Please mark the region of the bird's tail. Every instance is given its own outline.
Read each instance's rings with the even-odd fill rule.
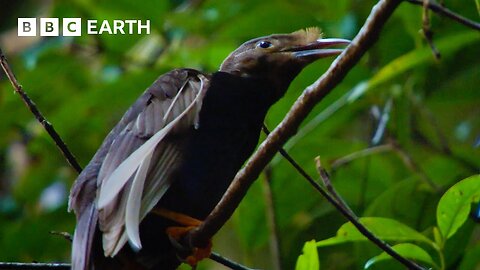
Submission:
[[[89,270],[93,269],[90,262],[92,246],[98,217],[98,213],[93,203],[86,208],[78,218],[77,222],[77,226],[75,230],[72,247],[72,255],[71,270]]]

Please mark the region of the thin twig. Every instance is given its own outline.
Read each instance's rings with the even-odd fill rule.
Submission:
[[[234,180],[225,194],[219,203],[203,223],[196,229],[189,232],[186,238],[190,238],[188,242],[196,246],[204,246],[213,235],[219,231],[226,221],[230,218],[251,185],[259,175],[267,164],[286,141],[295,134],[300,125],[312,110],[316,104],[332,91],[335,86],[339,84],[351,69],[374,43],[377,39],[379,34],[385,23],[402,0],[380,0],[373,8],[365,24],[349,46],[343,52],[332,64],[326,72],[312,85],[307,88],[295,103],[284,119],[259,147],[243,169],[238,172]]]
[[[361,233],[368,239],[383,250],[393,258],[400,262],[409,269],[419,269],[426,270],[426,269],[412,261],[411,261],[397,253],[389,244],[378,238],[365,227],[360,222],[358,218],[351,209],[349,214],[341,212],[357,229]],[[317,169],[322,180],[326,185],[330,186],[329,188],[330,194],[336,198],[336,201],[343,207],[337,208],[338,210],[342,209],[350,209],[346,203],[336,191],[331,183],[331,181],[328,174],[319,161],[319,159],[316,159],[317,163]]]
[[[67,263],[28,263],[6,262],[0,262],[0,270],[20,270],[25,269],[25,270],[29,269],[40,270],[70,270],[71,265]],[[253,270],[251,269],[239,264],[214,252],[211,253],[210,259],[227,267],[233,270]]]
[[[428,109],[428,107],[421,103],[420,99],[414,96],[411,91],[407,91],[407,98],[414,106],[418,111],[421,117],[422,115],[427,119],[426,123],[430,125],[433,129],[439,141],[441,151],[447,155],[451,156],[453,154],[451,149],[446,135],[442,130],[438,121],[433,112]]]
[[[389,144],[382,144],[384,145],[375,146],[364,149],[354,152],[342,157],[335,160],[331,165],[331,169],[334,170],[338,169],[338,168],[347,164],[357,159],[375,154],[386,152],[392,150],[392,146]]]
[[[40,111],[36,105],[29,97],[18,82],[12,70],[9,65],[7,60],[0,47],[0,64],[9,80],[14,88],[15,92],[19,94],[23,101],[38,121],[44,128],[53,140],[63,155],[67,160],[70,165],[79,173],[82,171],[82,168],[77,161],[75,157],[68,148],[67,146],[56,131],[51,123],[47,121]]]
[[[325,190],[325,188],[318,184],[283,148],[280,148],[279,153],[296,169],[298,173],[304,177],[313,188],[317,191],[331,204],[348,220],[357,228],[357,230],[373,243],[395,259],[409,268],[409,269],[424,270],[424,268],[409,260],[403,257],[391,248],[391,246],[387,243],[378,238],[363,225],[359,221],[355,213],[350,208],[336,191],[331,183],[328,175],[321,165],[318,160],[316,165],[322,180],[329,191]],[[269,134],[269,132],[265,125],[264,125],[263,129],[266,134]]]
[[[0,270],[23,270],[21,269],[29,270],[31,269],[36,270],[69,270],[70,268],[70,264],[64,263],[28,263],[8,262],[0,262]]]
[[[242,265],[225,257],[224,257],[217,253],[213,252],[212,251],[209,258],[214,261],[227,267],[228,267],[233,270],[252,270],[252,269]]]
[[[390,145],[392,146],[392,150],[396,153],[397,153],[407,167],[408,168],[413,172],[417,174],[420,178],[422,180],[427,184],[434,190],[439,191],[441,190],[440,186],[433,181],[422,169],[420,165],[415,161],[411,155],[396,142],[392,139],[391,140]]]
[[[376,128],[371,140],[370,141],[370,147],[375,146],[376,146],[381,142],[384,137],[385,131],[390,118],[390,114],[392,107],[393,102],[391,96],[387,101],[382,111],[377,120],[378,121],[377,128]]]
[[[463,157],[458,155],[458,154],[453,151],[450,153],[445,152],[445,150],[432,143],[418,128],[419,127],[414,127],[413,132],[414,132],[414,136],[419,143],[423,146],[427,147],[429,150],[433,151],[438,154],[441,154],[446,155],[452,159],[460,163],[461,164],[473,173],[478,173],[479,168],[477,164],[474,162]],[[480,135],[477,139],[479,145],[480,147]]]
[[[219,203],[203,223],[197,229],[190,231],[187,237],[190,243],[196,246],[203,246],[223,225],[231,216],[246,193],[248,189],[275,154],[288,139],[293,136],[300,125],[316,104],[332,91],[335,86],[341,82],[348,72],[360,59],[376,40],[384,24],[399,4],[400,0],[381,0],[373,8],[365,24],[350,45],[332,64],[325,74],[318,80],[304,91],[285,118],[260,146],[256,152],[249,160],[246,165],[236,176],[233,182]],[[396,259],[410,269],[424,269],[420,266],[398,255]],[[363,232],[371,241],[379,246],[388,246],[382,241],[376,238],[368,230]],[[352,217],[333,199],[331,203],[337,206],[344,216]],[[349,220],[360,230],[365,229],[354,219]],[[386,250],[392,257],[398,254],[391,249]],[[327,196],[326,192],[320,188],[319,192],[327,198],[332,198]],[[318,186],[315,181],[311,181],[314,186]]]
[[[360,187],[359,190],[359,194],[357,204],[357,210],[363,212],[364,208],[365,208],[365,204],[367,200],[367,190],[369,186],[369,180],[370,180],[369,176],[369,172],[371,165],[371,156],[367,156],[363,164],[363,172],[361,176],[360,175],[359,183]]]
[[[431,28],[430,20],[429,11],[428,7],[430,0],[423,0],[422,24],[422,31],[425,38],[425,39],[430,47],[433,54],[436,60],[440,60],[441,56],[440,52],[438,50],[435,45],[433,41],[433,37],[434,33]]]
[[[343,209],[345,209],[353,218],[358,220],[358,217],[339,194],[336,190],[331,182],[330,177],[328,173],[323,167],[321,164],[321,160],[319,156],[318,155],[315,159],[315,163],[317,171],[324,186],[328,191],[329,194],[335,199],[337,203],[341,205]]]
[[[480,32],[480,23],[470,20],[450,10],[439,4],[434,2],[434,0],[430,0],[426,5],[429,9],[438,14],[449,18],[459,23],[476,30]],[[404,0],[412,4],[419,5],[424,5],[424,1],[422,0]]]
[[[73,238],[71,234],[67,232],[55,231],[50,231],[50,234],[57,236],[61,236],[62,237],[66,240],[70,242],[74,241],[73,240]]]
[[[71,265],[67,263],[29,263],[7,262],[0,262],[0,270],[20,270],[25,269],[25,270],[29,269],[38,270],[70,270]],[[252,270],[252,269],[244,266],[233,261],[218,254],[219,253],[212,252],[209,258],[214,261],[227,267],[233,270]]]
[[[265,200],[266,215],[270,236],[269,238],[270,242],[270,250],[272,258],[272,269],[281,270],[281,260],[280,239],[278,231],[277,221],[276,216],[274,195],[272,191],[271,183],[272,181],[272,171],[270,166],[267,166],[264,171],[265,179],[263,182],[263,188]],[[266,128],[264,124],[264,129]]]
[[[383,108],[381,112],[378,106],[373,106],[371,110],[372,120],[373,126],[376,126],[372,134],[372,138],[370,139],[367,151],[372,148],[376,148],[384,138],[387,131],[387,125],[389,121],[390,117],[390,113],[393,106],[393,99],[390,94],[389,97]],[[360,195],[358,198],[357,209],[364,209],[366,198],[367,190],[369,182],[368,176],[371,164],[371,160],[370,156],[367,156],[363,165],[364,172],[360,180]],[[333,171],[333,165],[332,168]]]
[[[75,157],[68,148],[54,128],[44,117],[36,105],[29,97],[18,82],[5,56],[0,47],[0,63],[7,76],[16,92],[20,95],[22,99],[35,117],[42,125],[58,147],[71,166],[79,173],[81,173],[82,169]],[[0,263],[0,270],[5,269],[69,269],[69,264],[59,263],[16,263],[18,262],[4,263]],[[234,270],[248,270],[248,268],[230,260],[216,253],[213,253],[209,258]],[[68,233],[60,232],[53,232],[52,230],[51,234],[60,235],[71,241],[71,237]]]

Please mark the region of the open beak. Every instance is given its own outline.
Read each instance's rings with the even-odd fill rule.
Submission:
[[[341,45],[346,45],[350,44],[350,40],[345,39],[333,38],[329,38],[327,39],[319,39],[315,42],[304,46],[295,47],[288,50],[290,52],[292,52],[293,56],[297,58],[303,58],[310,59],[314,60],[326,57],[340,54],[344,49],[330,48]]]

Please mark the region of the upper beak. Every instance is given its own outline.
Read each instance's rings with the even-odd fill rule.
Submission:
[[[335,49],[329,48],[335,46],[342,45],[346,45],[350,44],[350,40],[345,39],[333,38],[329,38],[327,39],[319,39],[315,42],[304,46],[295,47],[288,50],[293,53],[294,57],[299,58],[312,58],[317,59],[326,57],[340,54],[344,49]]]

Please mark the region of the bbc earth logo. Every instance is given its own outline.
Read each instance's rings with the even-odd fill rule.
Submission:
[[[62,18],[62,24],[60,25],[60,18],[18,18],[18,36],[59,36],[61,32],[61,36],[80,36],[84,33],[88,35],[100,35],[104,34],[113,35],[119,35],[150,34],[150,20],[135,20],[131,19],[125,20],[101,20],[86,20],[84,25],[82,19],[83,18]],[[85,27],[86,31],[82,33],[82,27]]]

